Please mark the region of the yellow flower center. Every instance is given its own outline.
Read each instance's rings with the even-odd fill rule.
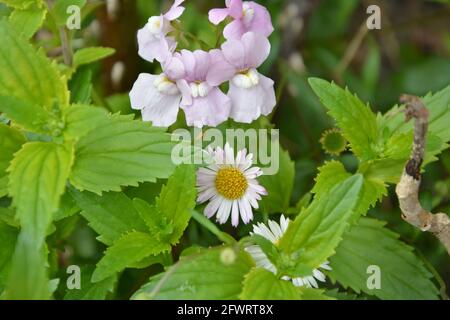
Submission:
[[[231,167],[226,167],[218,170],[217,177],[216,175],[215,185],[218,192],[219,193],[226,198],[232,200],[238,199],[242,197],[247,189],[248,185],[247,180],[244,175],[241,171],[235,168]]]

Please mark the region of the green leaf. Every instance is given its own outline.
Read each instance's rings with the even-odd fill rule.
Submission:
[[[182,300],[199,299],[218,300],[233,299],[237,299],[242,289],[242,282],[245,276],[254,265],[247,253],[241,250],[237,251],[231,247],[225,246],[202,250],[198,253],[187,256],[182,256],[178,262],[169,268],[166,272],[150,278],[150,282],[142,287],[139,291],[134,294],[133,299]]]
[[[63,134],[65,139],[70,140],[72,139],[77,140],[83,137],[88,133],[99,126],[106,125],[111,122],[107,112],[102,108],[91,106],[85,105],[75,104],[64,110],[64,116],[66,124]]]
[[[36,300],[47,299],[51,296],[46,267],[46,253],[42,243],[37,243],[34,235],[26,230],[22,230],[19,235],[12,260],[7,282],[7,286],[5,290],[5,299],[10,300]]]
[[[290,223],[286,232],[280,240],[279,247],[281,250],[291,254],[301,251],[298,262],[313,268],[317,267],[324,262],[332,255],[349,223],[354,211],[357,207],[359,198],[363,185],[363,177],[360,175],[355,175],[340,183],[331,189],[329,193],[320,197],[315,199],[309,207],[298,216],[294,221]]]
[[[37,2],[37,3],[41,3],[43,1],[39,0],[1,0],[1,2],[13,8],[20,9],[25,9],[29,7],[31,5]]]
[[[196,181],[195,168],[191,165],[181,165],[176,168],[174,172],[170,177],[166,185],[162,187],[161,193],[157,199],[155,204],[158,210],[169,223],[172,226],[173,230],[170,236],[170,244],[174,245],[178,242],[187,226],[191,217],[191,212],[194,208],[196,203],[196,188],[195,190]]]
[[[43,108],[25,100],[21,100],[11,96],[0,96],[0,111],[5,113],[9,119],[13,121],[27,130],[32,132],[52,135],[57,136],[61,134],[64,124],[57,116]]]
[[[343,90],[339,86],[321,79],[315,78],[310,78],[309,82],[312,88],[321,101],[328,110],[330,115],[335,119],[338,125],[343,131],[343,135],[350,143],[352,151],[361,159],[373,159],[376,155],[376,146],[378,143],[378,128],[375,114],[371,110],[369,106],[362,103],[361,100],[347,90]]]
[[[289,207],[290,198],[291,196],[294,183],[295,169],[294,163],[290,158],[288,152],[281,150],[279,160],[280,167],[278,172],[274,175],[264,175],[258,178],[260,182],[266,189],[268,193],[268,196],[263,196],[260,202],[261,210],[268,213],[280,213],[286,212]]]
[[[81,9],[86,3],[86,0],[56,0],[53,6],[50,11],[51,14],[55,22],[58,26],[62,26],[66,25],[67,20],[70,14],[67,11],[68,8],[73,5],[77,6]]]
[[[354,216],[351,220],[352,222],[357,220],[361,215],[365,215],[369,209],[373,206],[387,194],[387,190],[384,182],[376,177],[371,177],[370,172],[366,172],[360,168],[360,170],[364,172],[364,180],[362,190],[359,199],[357,208],[354,211]],[[349,178],[351,174],[347,172],[343,164],[338,161],[329,161],[319,168],[319,173],[316,179],[316,183],[312,191],[318,198],[323,195],[327,196],[328,193],[333,187]]]
[[[0,124],[0,184],[0,198],[8,194],[8,176],[6,171],[15,153],[20,149],[22,145],[26,140],[22,133],[15,129],[9,126],[2,124]]]
[[[10,16],[9,20],[16,30],[27,39],[31,38],[39,29],[42,25],[46,16],[47,11],[44,6],[39,7],[38,5],[34,4],[25,9],[17,9],[12,12]]]
[[[305,287],[303,286],[304,287],[300,287],[301,297],[302,300],[336,300],[335,298],[325,295],[324,290]]]
[[[70,180],[73,185],[80,190],[86,190],[100,194],[104,191],[120,191],[122,186],[136,186],[140,182],[148,181],[153,182],[158,178],[167,178],[173,170],[174,165],[171,159],[172,142],[169,134],[164,133],[162,129],[154,128],[143,122],[133,120],[128,116],[122,116],[114,115],[108,122],[99,124],[96,128],[80,139],[77,145],[76,158]]]
[[[106,299],[109,293],[113,292],[115,285],[117,281],[117,276],[112,276],[101,281],[94,283],[91,280],[92,275],[94,270],[94,266],[89,266],[85,267],[82,267],[81,270],[80,289],[67,289],[64,300],[102,300]]]
[[[61,106],[67,106],[69,99],[69,94],[66,81],[60,75],[57,68],[56,63],[52,63],[46,56],[43,50],[36,51],[32,45],[28,43],[24,37],[19,34],[10,23],[4,21],[0,21],[0,63],[0,95],[11,95],[23,100],[42,106],[49,110],[53,108],[55,104]]]
[[[71,103],[87,104],[91,104],[92,82],[92,70],[88,68],[80,68],[72,77],[69,82],[69,86],[71,93]]]
[[[251,272],[246,275],[243,284],[243,290],[240,295],[240,299],[245,300],[299,300],[301,295],[299,289],[293,285],[291,281],[288,281],[277,278],[274,274],[267,270],[262,268],[254,268]]]
[[[77,204],[82,210],[81,214],[89,223],[90,227],[96,231],[99,235],[98,240],[110,246],[123,235],[132,231],[148,232],[148,229],[138,212],[134,209],[133,202],[127,196],[122,193],[111,192],[105,193],[101,196],[87,192],[80,192],[70,188],[70,193],[75,200]]]
[[[425,268],[423,263],[413,252],[413,248],[405,244],[398,239],[399,235],[385,228],[385,222],[367,218],[361,218],[358,225],[354,225],[344,236],[343,240],[336,250],[336,254],[329,259],[332,269],[329,274],[331,278],[337,281],[346,288],[350,287],[358,293],[363,292],[387,300],[395,299],[408,300],[437,299],[438,291],[431,279],[431,274]],[[369,289],[367,285],[368,279],[372,274],[368,272],[367,268],[372,265],[379,266],[381,274],[381,289]]]
[[[444,150],[448,148],[448,141],[450,141],[450,128],[448,124],[450,121],[450,85],[442,90],[433,94],[429,94],[421,99],[430,112],[428,134],[426,163],[436,160],[435,156],[439,154]],[[413,121],[405,122],[405,117],[400,106],[396,106],[379,118],[380,127],[388,138],[386,140],[385,152],[388,156],[407,161],[411,149],[413,126]]]
[[[16,154],[8,170],[10,171],[10,179],[9,188],[10,194],[13,198],[13,206],[17,208],[17,216],[20,222],[22,228],[28,232],[30,237],[35,241],[37,246],[43,241],[48,227],[52,219],[53,213],[57,211],[59,205],[60,197],[64,192],[67,180],[73,160],[73,145],[61,145],[53,143],[35,142],[31,142],[23,145],[22,149]]]
[[[97,267],[93,274],[92,279],[93,282],[101,281],[109,277],[131,265],[149,256],[158,254],[165,251],[170,250],[170,245],[160,242],[151,235],[143,232],[134,231],[124,235],[120,238],[110,247],[106,251],[104,256],[97,265]]]
[[[2,287],[5,283],[9,269],[9,268],[14,251],[17,239],[18,233],[18,229],[10,226],[0,220],[0,287]]]
[[[116,49],[104,47],[90,47],[88,48],[84,48],[76,51],[73,58],[73,62],[74,68],[78,68],[80,66],[92,63],[98,61],[114,54]]]

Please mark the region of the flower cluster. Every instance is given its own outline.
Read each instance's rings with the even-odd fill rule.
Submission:
[[[190,51],[186,50],[176,51],[177,45],[176,40],[169,35],[174,29],[172,22],[180,17],[184,11],[183,0],[176,0],[168,12],[159,16],[150,17],[147,23],[138,33],[139,55],[150,62],[157,60],[161,65],[162,71],[161,75],[140,74],[130,93],[131,106],[142,111],[143,121],[152,121],[153,125],[167,127],[175,122],[180,108],[184,111],[187,125],[196,127],[215,126],[230,118],[238,122],[249,123],[263,115],[268,115],[273,109],[276,103],[273,81],[259,73],[257,69],[268,57],[271,46],[267,38],[273,31],[270,15],[266,8],[254,2],[244,2],[240,0],[226,0],[226,8],[209,11],[209,20],[214,24],[219,24],[229,16],[233,19],[224,29],[223,35],[226,40],[219,49]],[[226,95],[219,87],[229,81],[229,90]]]

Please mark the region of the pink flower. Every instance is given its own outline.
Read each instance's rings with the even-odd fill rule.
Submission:
[[[185,72],[184,67],[179,57],[176,53],[173,57],[168,57],[162,65],[163,73],[159,75],[155,75],[144,73],[140,74],[134,85],[130,93],[131,108],[141,110],[143,121],[152,121],[154,126],[168,127],[176,121],[182,95],[176,83],[178,79],[184,78]]]
[[[183,96],[181,106],[185,113],[186,117],[186,121],[188,125],[199,127],[206,126],[216,126],[224,121],[228,119],[231,106],[231,101],[218,87],[222,82],[215,81],[213,85],[207,80],[210,76],[210,67],[217,63],[218,59],[223,58],[219,50],[214,50],[207,52],[201,50],[197,50],[193,52],[186,50],[182,50],[180,58],[183,63],[185,71],[185,77],[177,82]]]
[[[271,20],[270,14],[266,8],[252,1],[232,0],[226,0],[226,8],[220,9],[212,9],[209,13],[209,20],[216,25],[223,21],[228,16],[230,16],[235,20],[227,25],[224,30],[224,35],[226,39],[240,39],[243,34],[250,31],[260,34],[266,37],[270,36],[274,29]]]
[[[261,115],[268,115],[273,109],[276,104],[274,85],[274,81],[262,75],[256,70],[267,58],[270,52],[270,44],[266,37],[248,31],[240,40],[233,39],[226,42],[222,45],[222,59],[216,57],[216,61],[211,67],[207,79],[208,83],[212,85],[217,85],[225,81],[230,80],[230,86],[228,94],[231,100],[231,108],[230,117],[236,121],[240,122],[249,123],[256,119]]]
[[[167,48],[172,53],[176,47],[176,42],[171,38],[166,38],[166,35],[173,30],[170,22],[180,17],[185,8],[180,6],[185,0],[176,0],[168,12],[159,16],[153,16],[149,18],[147,23],[143,28],[138,31],[138,37],[139,55],[146,60],[153,62],[155,58],[157,61],[162,62],[169,57],[165,53],[167,53]]]

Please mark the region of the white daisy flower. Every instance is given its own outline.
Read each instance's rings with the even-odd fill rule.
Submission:
[[[253,232],[249,233],[252,235],[254,234],[262,236],[276,245],[287,229],[290,221],[282,215],[280,219],[280,224],[271,220],[268,221],[268,228],[264,223],[259,223],[253,226]],[[291,278],[287,276],[282,277],[283,280],[290,280],[294,285],[298,287],[302,286],[318,288],[318,284],[317,281],[324,282],[326,278],[323,272],[320,271],[319,268],[327,270],[331,270],[328,260],[327,262],[322,263],[318,269],[314,269],[312,274],[310,276]],[[257,267],[261,267],[275,274],[277,273],[277,269],[268,258],[261,248],[257,245],[251,245],[245,249],[253,258]]]
[[[233,150],[227,142],[223,150],[219,146],[214,150],[208,147],[207,151],[213,162],[207,167],[198,169],[197,174],[197,188],[199,193],[197,200],[200,203],[209,202],[204,211],[205,215],[210,218],[217,213],[216,220],[222,224],[226,222],[231,215],[232,226],[237,226],[239,221],[239,215],[245,224],[249,223],[253,218],[252,208],[257,209],[259,200],[261,200],[261,195],[267,195],[265,188],[260,185],[256,178],[262,174],[262,170],[257,167],[252,167],[253,154],[247,154],[246,149],[238,151],[235,158]]]

